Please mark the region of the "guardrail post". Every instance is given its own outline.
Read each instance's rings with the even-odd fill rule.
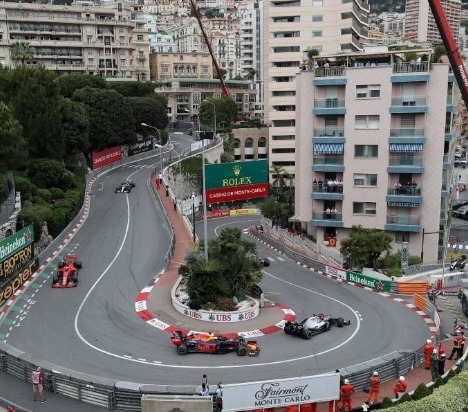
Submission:
[[[116,410],[117,407],[116,402],[116,397],[115,390],[109,390],[108,393],[108,409],[111,410]]]
[[[395,359],[394,361],[395,367],[395,379],[398,379],[400,375],[400,360]]]

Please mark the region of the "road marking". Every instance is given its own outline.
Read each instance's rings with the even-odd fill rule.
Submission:
[[[279,261],[283,261],[284,263],[285,259],[281,257],[277,257],[277,258]]]

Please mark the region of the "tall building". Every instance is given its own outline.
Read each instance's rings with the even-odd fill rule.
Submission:
[[[405,40],[417,40],[418,42],[441,43],[441,38],[428,2],[427,0],[406,0]],[[456,43],[458,42],[461,14],[461,0],[440,0],[452,33]]]
[[[133,5],[128,2],[116,2],[107,2],[107,6],[96,6],[91,2],[81,2],[70,5],[53,5],[49,4],[4,2],[0,8],[0,65],[8,67],[14,66],[17,62],[13,61],[10,51],[11,45],[16,42],[27,42],[33,49],[33,58],[25,61],[26,64],[39,65],[62,74],[87,73],[110,77],[118,77],[145,80],[149,79],[149,43],[145,20],[138,4]]]
[[[279,166],[294,176],[296,141],[296,75],[307,58],[308,51],[314,49],[323,54],[362,50],[367,35],[369,6],[368,2],[361,0],[313,0],[306,2],[295,0],[275,0],[264,2],[264,43],[263,54],[264,68],[262,77],[264,88],[264,115],[265,123],[270,126],[269,158],[271,166]]]
[[[301,72],[297,77],[296,144],[296,214],[302,222],[306,222],[319,241],[339,248],[341,240],[347,237],[353,225],[384,230],[393,238],[393,251],[399,250],[402,242],[408,242],[411,255],[424,255],[424,261],[434,261],[442,255],[450,209],[453,160],[456,143],[456,83],[447,63],[429,64],[432,49],[420,49],[415,51],[422,62],[404,62],[404,55],[396,52],[337,55],[318,58],[328,61],[330,67],[321,67]]]

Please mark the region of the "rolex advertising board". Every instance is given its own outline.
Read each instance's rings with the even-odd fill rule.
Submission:
[[[210,204],[267,197],[269,192],[268,179],[268,162],[265,158],[260,160],[214,164],[205,165],[206,183],[206,203]]]

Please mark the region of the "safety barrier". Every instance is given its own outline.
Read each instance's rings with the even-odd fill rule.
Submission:
[[[397,282],[397,286],[398,292],[396,293],[407,295],[422,294],[427,293],[429,284],[428,282],[421,281],[419,282]]]

